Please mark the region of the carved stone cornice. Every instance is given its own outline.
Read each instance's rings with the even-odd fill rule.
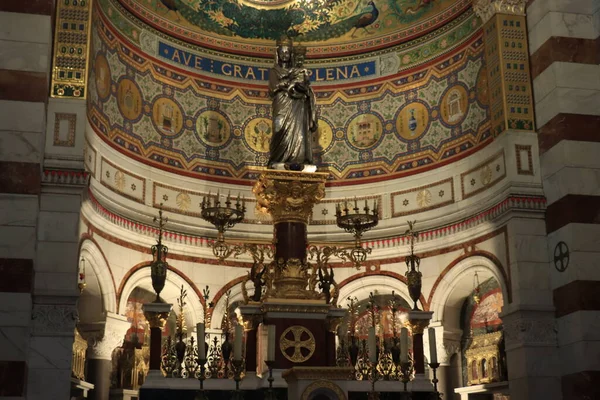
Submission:
[[[497,13],[519,15],[525,15],[526,0],[473,0],[473,9],[477,16],[481,18],[484,24]]]
[[[252,190],[257,199],[257,206],[264,212],[268,212],[272,217],[274,223],[283,222],[299,222],[307,224],[312,213],[313,206],[325,196],[325,183],[328,173],[306,173],[291,171],[284,171],[268,170],[262,174]]]
[[[78,312],[75,304],[34,304],[32,313],[33,327],[34,334],[38,336],[73,336],[76,325],[78,321]]]

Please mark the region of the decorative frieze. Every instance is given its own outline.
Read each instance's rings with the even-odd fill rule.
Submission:
[[[497,13],[520,15],[525,15],[526,0],[473,0],[473,9],[477,16],[481,18],[484,24],[488,21]]]
[[[145,200],[146,184],[146,179],[122,169],[103,157],[101,159],[101,168],[100,181],[104,186],[117,193],[131,200],[144,204]]]
[[[516,319],[508,318],[504,320],[503,328],[506,342],[507,350],[511,348],[534,345],[535,346],[557,346],[557,332],[556,323],[553,318],[520,318]]]
[[[413,188],[401,191],[394,192],[390,194],[392,211],[392,217],[398,217],[439,208],[451,204],[455,202],[453,178],[451,177],[446,179],[423,186]]]
[[[48,305],[44,304],[34,304],[32,316],[33,324],[33,331],[35,335],[42,336],[73,336],[76,324],[78,320],[78,312],[75,305],[65,304]]]
[[[462,198],[465,199],[473,196],[492,186],[506,177],[506,169],[504,151],[501,151],[489,159],[472,169],[461,174],[460,179]]]

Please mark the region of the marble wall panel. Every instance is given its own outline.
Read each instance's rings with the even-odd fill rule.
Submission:
[[[37,103],[14,101],[0,100],[0,131],[27,132],[44,132],[45,122],[45,105],[42,103]]]
[[[34,253],[35,255],[36,227],[8,226],[0,226],[0,257],[7,258],[31,258]]]
[[[584,14],[556,12],[547,12],[536,25],[529,29],[529,38],[530,52],[533,53],[551,37],[553,36],[574,37],[588,39],[595,39],[600,34],[600,26],[597,26],[594,21],[595,17],[591,14]]]
[[[5,41],[0,41],[0,68],[25,71],[38,72],[47,72],[49,69],[49,57],[50,45],[46,44]]]
[[[15,226],[20,226],[35,227],[36,225],[38,206],[38,199],[34,196],[25,196],[9,194],[0,194],[0,210],[10,210],[10,212],[0,212],[0,225]]]
[[[477,195],[491,186],[492,186],[506,177],[506,170],[504,150],[501,151],[471,170],[461,173],[460,178],[460,182],[462,197],[464,199]]]
[[[25,162],[36,163],[40,161],[42,153],[42,149],[43,135],[38,132],[33,132],[13,131],[7,130],[5,131],[0,131],[0,159],[4,161]]]
[[[40,211],[38,219],[38,229],[37,237],[39,241],[56,242],[78,242],[78,228],[79,214],[76,209],[71,212],[56,212]]]
[[[144,204],[145,200],[146,186],[146,179],[125,170],[119,167],[103,157],[101,158],[100,181],[104,186],[117,193],[131,200]]]

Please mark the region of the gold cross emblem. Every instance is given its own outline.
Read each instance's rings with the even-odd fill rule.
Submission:
[[[311,358],[314,353],[316,344],[313,334],[306,328],[302,326],[292,326],[287,328],[280,337],[280,349],[284,356],[289,360],[295,363],[299,363],[304,362]],[[293,348],[293,353],[291,356],[287,350]]]

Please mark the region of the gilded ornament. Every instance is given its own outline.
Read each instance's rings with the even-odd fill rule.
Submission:
[[[301,400],[307,400],[313,398],[313,394],[318,393],[322,395],[324,389],[335,394],[336,398],[339,400],[346,400],[347,398],[343,390],[339,386],[332,382],[323,380],[319,380],[311,383],[303,392],[301,396]]]
[[[316,346],[316,342],[313,333],[303,326],[296,325],[287,328],[280,337],[280,349],[283,355],[289,360],[295,363],[301,363],[310,359],[314,353]],[[293,354],[289,355],[287,351],[289,349],[293,349]]]
[[[257,199],[258,207],[263,209],[272,215],[274,223],[283,222],[301,222],[307,224],[312,213],[313,206],[325,197],[325,183],[328,173],[305,173],[290,171],[267,171],[262,174],[253,189]]]
[[[481,18],[484,24],[490,19],[491,19],[493,15],[497,13],[517,15],[525,15],[526,0],[473,0],[473,10],[477,16]]]

